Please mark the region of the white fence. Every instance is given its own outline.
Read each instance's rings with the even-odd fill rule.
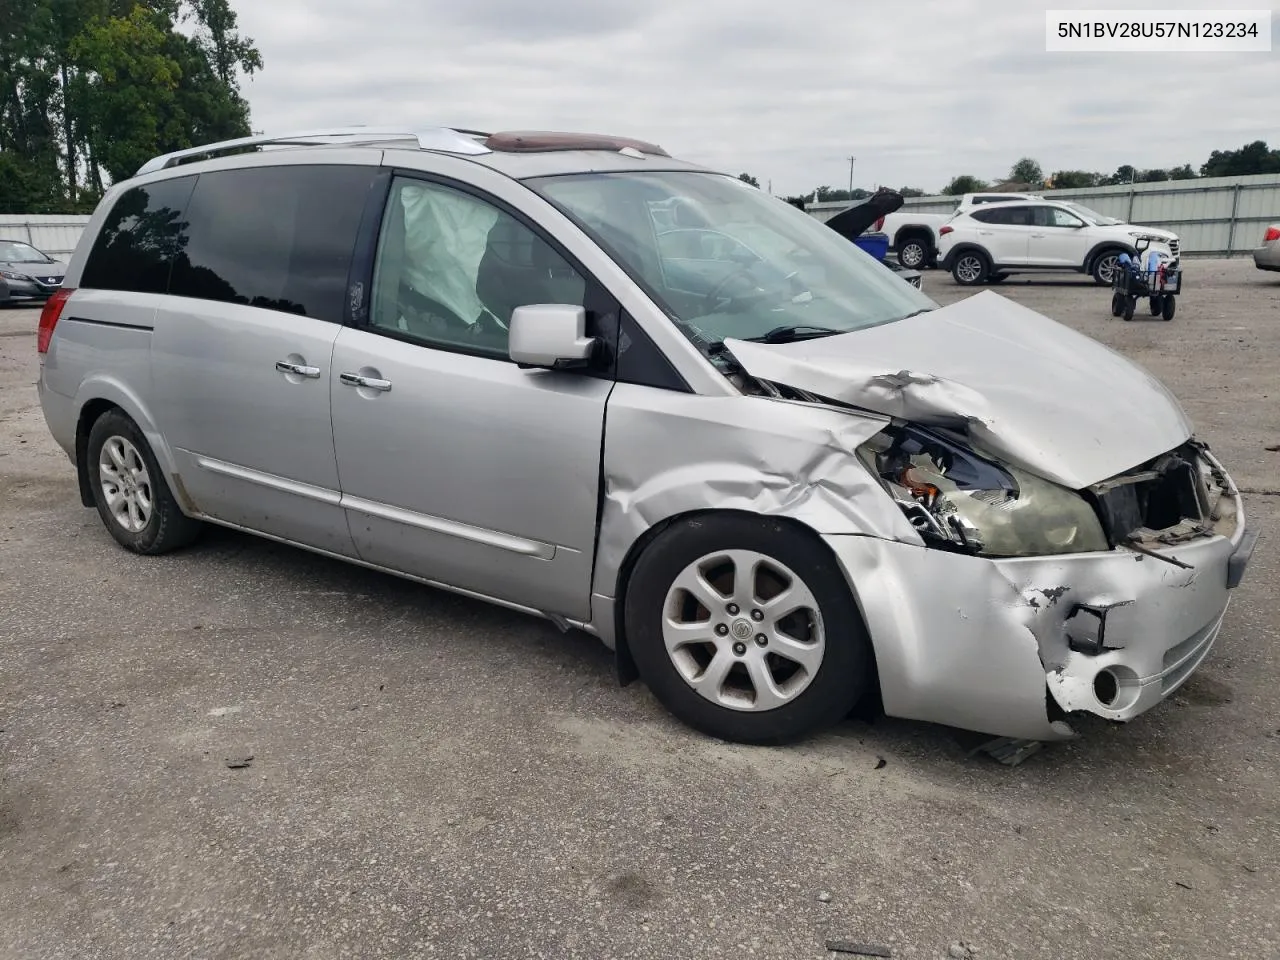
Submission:
[[[1075,200],[1103,214],[1133,223],[1166,228],[1178,234],[1183,253],[1207,256],[1230,256],[1246,253],[1259,246],[1268,224],[1280,223],[1280,174],[1242,177],[1213,178],[1080,189],[1046,190],[1040,194],[1047,198]],[[62,260],[70,257],[89,216],[0,215],[0,239],[23,240]],[[907,198],[903,210],[924,213],[952,213],[959,199],[947,196]],[[849,205],[843,202],[809,204],[806,210],[823,221]]]
[[[1205,256],[1231,256],[1246,253],[1260,245],[1268,224],[1280,223],[1280,174],[1254,176],[1213,178],[1080,189],[1046,190],[1039,194],[1047,199],[1074,200],[1105,215],[1137,224],[1165,228],[1178,234],[1183,253]],[[933,196],[907,199],[902,210],[940,214],[952,213],[959,199],[954,196]],[[849,205],[844,202],[808,204],[806,210],[823,221]]]
[[[86,215],[0,215],[0,239],[24,241],[51,256],[61,260],[68,260],[73,252],[83,230],[90,218]]]

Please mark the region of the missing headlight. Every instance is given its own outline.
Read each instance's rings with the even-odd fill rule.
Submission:
[[[1094,508],[1080,495],[1028,473],[1000,463],[938,433],[910,425],[890,427],[859,448],[861,457],[898,503],[917,532],[930,545],[977,555],[996,557],[1036,556],[1110,549]]]

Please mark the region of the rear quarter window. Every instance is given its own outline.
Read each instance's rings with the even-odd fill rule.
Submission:
[[[175,262],[169,293],[180,296],[232,303],[342,322],[348,274],[366,198],[379,169],[369,166],[290,166],[258,167],[201,174],[188,208],[189,241]]]
[[[106,217],[90,251],[79,285],[83,288],[162,294],[166,291],[172,263],[188,242],[184,216],[196,179],[192,176],[160,181],[127,190],[121,194]]]

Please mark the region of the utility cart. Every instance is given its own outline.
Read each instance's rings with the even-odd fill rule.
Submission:
[[[1123,253],[1118,260],[1113,276],[1112,315],[1130,321],[1134,318],[1138,299],[1144,298],[1148,300],[1151,315],[1162,317],[1164,321],[1172,321],[1176,311],[1176,298],[1181,292],[1181,269],[1179,259],[1169,259],[1157,252],[1147,253],[1148,242],[1139,240],[1137,259]]]

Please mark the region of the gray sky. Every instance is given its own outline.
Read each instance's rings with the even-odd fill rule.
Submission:
[[[1007,0],[639,0],[233,0],[244,33],[256,39],[266,70],[244,84],[256,128],[268,132],[351,123],[448,124],[479,129],[565,129],[635,136],[659,143],[675,155],[734,173],[748,171],[781,194],[848,183],[850,155],[856,156],[855,183],[939,189],[953,174],[1002,177],[1020,156],[1033,156],[1046,168],[1112,170],[1125,162],[1141,168],[1203,163],[1210,152],[1261,138],[1280,148],[1280,2],[1255,0],[1230,6],[1273,10],[1273,52],[1230,54],[1046,53],[1044,10],[1105,7],[1094,2]],[[1159,10],[1213,6],[1206,0],[1159,4],[1130,0],[1129,7]]]

